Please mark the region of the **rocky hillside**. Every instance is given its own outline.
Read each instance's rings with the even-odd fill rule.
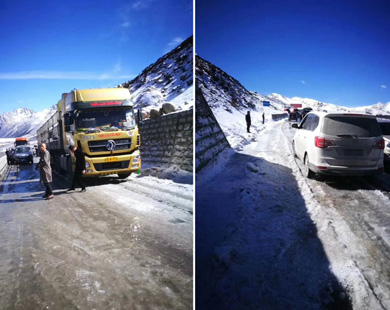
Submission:
[[[160,108],[164,103],[169,102],[175,105],[179,109],[184,110],[192,108],[194,104],[193,93],[193,37],[191,36],[173,50],[165,55],[143,70],[143,72],[134,79],[121,85],[124,87],[129,88],[137,107],[142,108],[145,112],[153,108]]]
[[[242,110],[253,109],[261,103],[261,98],[255,95],[256,94],[249,91],[238,81],[236,79],[229,75],[219,68],[197,55],[195,60],[196,64],[195,73],[197,86],[199,87],[208,103],[213,108],[222,105],[226,111],[230,111],[233,109]]]

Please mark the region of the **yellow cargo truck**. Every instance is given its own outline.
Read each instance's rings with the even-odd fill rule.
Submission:
[[[50,152],[52,165],[59,172],[71,174],[74,163],[68,148],[72,144],[81,149],[85,155],[86,163],[86,172],[85,177],[89,177],[116,174],[121,178],[126,178],[133,172],[139,172],[141,168],[140,145],[140,136],[138,126],[141,120],[140,110],[135,113],[129,90],[125,88],[108,88],[104,89],[75,90],[64,94],[57,104],[56,112],[38,129],[38,143],[46,143],[47,148]]]

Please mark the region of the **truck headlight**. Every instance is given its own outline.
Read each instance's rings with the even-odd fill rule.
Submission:
[[[135,157],[134,158],[132,164],[138,164],[140,160],[140,156],[139,155]]]
[[[87,162],[85,162],[85,166],[86,168],[90,168],[90,164]]]

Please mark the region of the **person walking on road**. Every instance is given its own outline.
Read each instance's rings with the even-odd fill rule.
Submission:
[[[44,185],[46,190],[45,193],[42,198],[48,199],[48,200],[53,198],[54,196],[53,194],[51,185],[52,181],[52,171],[50,161],[50,154],[48,150],[46,149],[46,145],[47,144],[43,143],[40,146],[40,158],[39,162],[36,167],[36,170],[40,169],[40,180]]]
[[[68,192],[71,191],[75,190],[76,183],[78,183],[79,184],[81,188],[81,192],[85,192],[86,188],[84,183],[82,179],[83,173],[84,175],[86,171],[85,168],[85,157],[83,152],[75,146],[70,144],[69,149],[74,155],[76,159],[76,163],[75,170],[73,175],[72,184],[70,188],[69,187]]]
[[[245,116],[247,127],[247,132],[250,133],[251,120],[250,111],[248,111],[246,117]]]

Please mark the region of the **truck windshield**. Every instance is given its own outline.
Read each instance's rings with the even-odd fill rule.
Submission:
[[[91,130],[102,131],[127,130],[135,128],[135,119],[134,115],[133,110],[125,109],[105,109],[103,110],[89,110],[81,111],[76,114],[75,122],[76,130],[83,131]]]

